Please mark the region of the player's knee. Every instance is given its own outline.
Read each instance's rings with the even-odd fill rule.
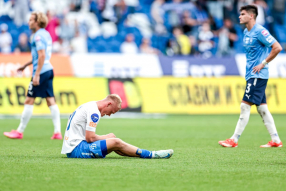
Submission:
[[[34,103],[34,99],[32,98],[27,97],[25,100],[24,104],[27,105],[33,105]]]
[[[123,141],[122,140],[118,138],[115,138],[113,139],[115,147],[119,148],[122,147],[123,143]]]
[[[243,113],[251,109],[251,106],[247,104],[243,103],[242,102],[240,106],[241,112],[242,113]]]
[[[265,116],[268,110],[268,109],[267,105],[259,105],[261,106],[257,106],[257,110],[258,112],[261,116]]]
[[[50,98],[46,98],[47,105],[50,106],[57,104],[56,103],[54,98],[52,97],[48,97]]]

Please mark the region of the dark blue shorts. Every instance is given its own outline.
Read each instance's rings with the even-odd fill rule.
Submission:
[[[54,75],[53,70],[48,70],[50,71],[45,72],[42,74],[40,74],[40,84],[37,86],[33,86],[33,78],[32,78],[28,89],[27,96],[30,97],[39,97],[43,98],[50,97],[54,97],[53,86],[53,81]]]
[[[85,142],[87,141],[82,141],[72,152],[67,154],[67,157],[70,158],[105,158],[106,154],[107,156],[107,151],[106,140],[101,140],[99,141],[94,142],[90,143]]]
[[[267,85],[268,79],[252,78],[246,82],[246,88],[245,93],[243,99],[243,101],[249,102],[259,106],[260,105],[264,103],[266,104],[266,97],[265,92]]]

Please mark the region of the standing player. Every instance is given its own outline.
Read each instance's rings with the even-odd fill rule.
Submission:
[[[25,101],[24,110],[22,114],[20,125],[19,125],[17,130],[13,130],[10,132],[4,132],[5,136],[12,139],[23,139],[23,133],[32,115],[34,101],[36,97],[46,98],[47,104],[50,109],[52,115],[52,119],[54,126],[54,133],[51,139],[62,139],[61,131],[60,116],[59,108],[56,104],[53,91],[53,68],[49,60],[51,56],[52,50],[52,40],[50,34],[44,29],[47,24],[47,17],[43,13],[39,12],[35,12],[31,14],[29,21],[29,27],[32,31],[33,35],[31,39],[32,55],[32,60],[23,66],[18,69],[18,71],[23,71],[28,65],[33,64],[33,74],[32,79],[29,86],[27,96]]]
[[[86,103],[77,108],[71,115],[67,125],[61,153],[66,154],[68,158],[105,158],[105,156],[113,151],[122,156],[136,157],[145,158],[169,158],[173,155],[173,150],[150,151],[138,148],[125,142],[118,138],[112,133],[105,135],[97,135],[95,132],[98,124],[101,117],[107,115],[109,116],[117,112],[121,109],[121,98],[116,94],[109,94],[105,99],[98,101],[94,101]]]
[[[240,8],[240,14],[239,18],[241,24],[245,24],[246,28],[244,32],[243,44],[246,50],[246,56],[247,60],[246,69],[246,74],[245,79],[247,80],[245,93],[241,105],[241,110],[240,117],[237,124],[235,131],[232,137],[224,141],[219,141],[219,144],[224,147],[237,147],[239,138],[244,130],[247,124],[249,119],[251,106],[255,104],[258,112],[262,118],[265,125],[270,135],[272,140],[265,145],[261,145],[260,147],[282,147],[282,143],[278,135],[273,118],[267,107],[266,100],[265,91],[267,83],[269,77],[268,68],[268,63],[273,60],[282,49],[280,45],[270,34],[265,28],[258,24],[256,24],[256,18],[258,14],[257,7],[253,5],[247,5]],[[269,54],[269,47],[273,47]]]

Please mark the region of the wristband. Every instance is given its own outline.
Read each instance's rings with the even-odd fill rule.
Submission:
[[[268,62],[266,62],[265,58],[262,62],[262,63],[264,66],[268,64]]]

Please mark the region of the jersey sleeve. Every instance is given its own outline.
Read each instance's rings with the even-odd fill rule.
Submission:
[[[263,30],[259,32],[258,36],[258,40],[263,44],[268,47],[271,47],[277,40],[270,34],[268,30],[264,29]]]
[[[87,115],[87,119],[86,130],[89,131],[95,132],[96,130],[97,124],[99,123],[100,117],[100,113],[97,111],[92,110],[88,110]]]
[[[38,51],[39,50],[45,49],[45,42],[43,37],[39,35],[38,35],[36,36],[35,37],[36,50]]]

